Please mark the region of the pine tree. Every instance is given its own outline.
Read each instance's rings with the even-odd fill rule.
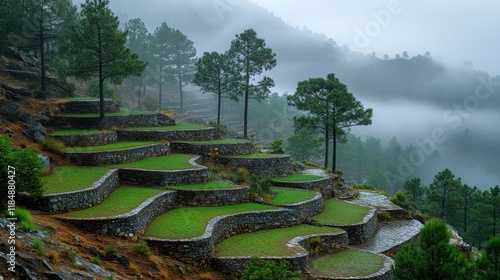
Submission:
[[[476,261],[476,269],[477,279],[486,280],[500,280],[500,235],[497,235],[489,240],[485,245],[484,253]]]
[[[450,237],[447,226],[442,220],[432,219],[427,222],[425,226],[421,231],[418,246],[412,243],[405,245],[395,257],[395,263],[393,270],[395,277],[402,280],[418,279],[425,280],[429,279],[450,280],[454,280],[469,279],[473,272],[472,266],[467,260],[465,256],[461,254],[455,246],[449,243]]]
[[[229,55],[238,66],[241,72],[242,79],[241,86],[237,87],[236,95],[244,97],[244,120],[243,137],[248,139],[248,111],[249,97],[254,96],[258,101],[262,100],[268,96],[270,92],[270,88],[274,86],[274,81],[268,77],[263,77],[256,85],[251,82],[253,77],[261,75],[264,70],[270,70],[275,67],[277,63],[276,58],[276,54],[272,52],[272,49],[266,47],[265,40],[257,37],[257,33],[251,28],[238,35],[232,42]]]
[[[87,0],[82,6],[80,18],[71,33],[71,46],[72,60],[70,64],[72,72],[76,77],[87,80],[97,76],[99,83],[100,111],[100,117],[104,119],[104,82],[109,79],[115,83],[121,83],[123,79],[131,75],[140,76],[147,63],[140,61],[137,54],[132,52],[125,46],[127,38],[127,32],[123,32],[119,30],[119,23],[118,19],[109,8],[109,0]]]

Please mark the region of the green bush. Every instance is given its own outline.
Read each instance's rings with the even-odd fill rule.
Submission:
[[[271,150],[273,154],[284,154],[285,152],[285,150],[283,148],[283,139],[276,139],[271,142],[271,143],[267,148]]]
[[[47,136],[43,142],[42,141],[41,146],[43,150],[53,152],[59,154],[63,153],[65,146],[63,142],[53,137]]]
[[[113,259],[117,257],[117,250],[116,246],[112,245],[110,246],[109,246],[106,252],[106,257],[110,259]]]
[[[149,247],[145,241],[141,241],[135,244],[134,243],[133,249],[134,253],[138,254],[149,255],[151,254],[150,248]]]
[[[159,101],[152,97],[147,97],[143,100],[142,104],[147,111],[157,111],[160,106]]]
[[[242,275],[241,280],[300,280],[295,273],[289,270],[289,265],[287,261],[281,261],[279,264],[273,261],[263,260],[254,256],[251,260],[246,263],[245,269]]]
[[[247,169],[240,167],[241,168],[237,168],[230,176],[230,180],[237,184],[241,184],[248,180],[250,173]]]
[[[101,260],[99,256],[95,256],[89,261],[92,263],[96,265],[100,265]]]
[[[256,174],[252,174],[249,180],[249,189],[251,193],[255,193],[259,194],[263,192],[262,191],[261,187],[259,183],[259,179],[257,175]]]
[[[352,187],[352,188],[362,190],[376,190],[376,189],[373,185],[366,183],[361,184],[355,183]]]
[[[93,79],[88,83],[87,87],[84,92],[86,96],[93,97],[99,97],[100,92],[99,87],[99,83],[97,79]],[[107,83],[104,83],[104,97],[107,98],[115,99],[116,98],[114,89]]]
[[[42,241],[38,239],[34,239],[33,241],[33,245],[35,249],[40,256],[45,255],[46,251],[44,245]]]
[[[36,226],[33,222],[33,219],[31,215],[30,211],[22,208],[16,208],[14,212],[14,214],[13,218],[17,218],[17,223],[18,221],[19,226],[25,230],[29,230],[31,231],[36,230]],[[7,216],[8,215],[7,211],[5,211],[5,215]]]
[[[6,209],[7,207],[8,196],[3,194],[8,194],[9,181],[14,182],[15,190],[17,192],[27,192],[36,195],[43,195],[43,186],[40,177],[42,173],[43,167],[42,161],[32,147],[21,149],[14,149],[10,139],[4,136],[0,136],[0,191],[2,194],[0,197],[0,209]]]
[[[390,197],[390,201],[397,205],[401,207],[405,207],[406,205],[405,200],[406,202],[406,198],[400,190],[398,190],[396,194],[394,196]]]

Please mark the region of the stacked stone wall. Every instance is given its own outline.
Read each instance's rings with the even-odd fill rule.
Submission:
[[[287,176],[292,174],[293,170],[292,161],[289,155],[282,156],[263,158],[231,157],[233,156],[221,156],[217,159],[219,163],[230,167],[243,167],[260,176],[265,177],[274,177]]]

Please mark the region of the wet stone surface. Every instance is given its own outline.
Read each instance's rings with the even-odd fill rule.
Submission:
[[[383,211],[386,210],[392,210],[401,209],[399,206],[395,205],[385,196],[381,194],[375,192],[365,191],[360,191],[359,194],[359,198],[352,200],[352,202],[362,205],[373,207]]]
[[[379,228],[377,232],[373,238],[369,241],[359,246],[359,248],[378,253],[383,253],[392,250],[413,239],[417,237],[423,225],[419,222],[415,220],[395,220],[397,221],[379,222]]]

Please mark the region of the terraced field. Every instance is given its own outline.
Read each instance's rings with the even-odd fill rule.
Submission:
[[[385,260],[383,257],[369,252],[352,249],[348,249],[334,254],[331,254],[314,259],[311,263],[312,273],[315,275],[337,278],[359,277],[364,277],[376,273],[384,266]]]
[[[160,189],[146,188],[128,187],[121,187],[112,192],[106,200],[100,204],[86,209],[73,212],[67,214],[64,216],[75,218],[85,218],[108,217],[116,216],[128,213],[150,198],[165,191]]]
[[[196,167],[188,162],[194,157],[193,155],[179,154],[171,154],[171,155],[152,157],[128,163],[119,164],[111,165],[112,167],[117,168],[145,169],[152,170],[176,170],[191,169]]]
[[[290,240],[296,237],[317,234],[329,234],[341,232],[343,230],[327,227],[320,227],[308,225],[300,225],[292,227],[264,230],[255,232],[236,235],[227,239],[216,245],[215,252],[215,257],[244,256],[292,256],[296,254],[298,248],[291,248],[287,245]]]
[[[323,224],[334,225],[345,225],[358,223],[363,221],[364,217],[369,213],[370,209],[371,208],[363,206],[334,199],[324,201],[324,211],[321,213],[313,217],[313,220]]]
[[[41,178],[45,190],[44,194],[52,194],[76,191],[91,187],[93,183],[101,178],[110,169],[98,167],[86,167],[64,166],[54,167],[51,174]]]
[[[170,189],[185,190],[203,190],[224,189],[228,189],[240,187],[240,186],[226,182],[220,181],[212,181],[212,182],[196,184],[186,185],[168,186],[166,187]]]
[[[64,152],[93,152],[106,151],[119,150],[138,147],[154,144],[158,142],[152,141],[124,141],[120,142],[99,146],[77,147],[66,148],[65,147]]]
[[[253,211],[272,210],[277,208],[271,206],[252,203],[244,203],[242,204],[214,207],[196,207],[180,208],[170,211],[165,214],[158,217],[150,223],[145,234],[146,237],[153,237],[167,239],[180,239],[193,238],[202,235],[205,231],[207,225],[210,220],[218,216]]]
[[[292,204],[309,200],[315,197],[315,192],[310,191],[306,190],[296,189],[291,189],[274,187],[270,189],[276,194],[269,202],[269,204],[281,205]]]

